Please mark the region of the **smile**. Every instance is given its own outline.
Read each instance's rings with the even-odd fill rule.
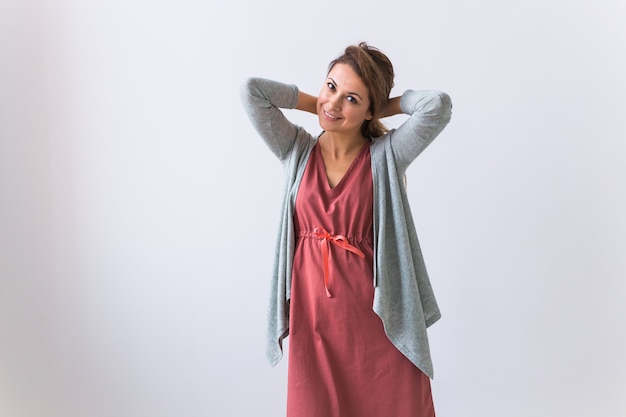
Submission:
[[[333,120],[337,120],[340,118],[338,117],[337,117],[329,113],[325,110],[323,110],[324,115],[329,119]]]

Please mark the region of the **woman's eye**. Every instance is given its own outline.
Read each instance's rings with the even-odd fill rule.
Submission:
[[[347,99],[350,102],[356,104],[357,102],[357,101],[354,97],[350,96],[348,96]]]
[[[328,88],[332,90],[336,89],[335,88],[334,84],[329,82],[330,83],[327,83]]]

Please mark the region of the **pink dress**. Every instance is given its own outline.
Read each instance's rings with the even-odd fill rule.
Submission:
[[[372,309],[374,292],[373,283],[373,194],[369,144],[365,145],[340,182],[333,189],[329,186],[319,144],[313,149],[298,192],[294,216],[295,232],[297,237],[291,288],[287,411],[287,417],[435,417],[429,379],[392,345],[385,333],[382,322]]]

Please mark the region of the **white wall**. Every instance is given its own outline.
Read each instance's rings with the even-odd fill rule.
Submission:
[[[283,416],[287,362],[270,369],[264,358],[265,313],[282,181],[280,167],[256,136],[241,109],[237,88],[245,76],[263,76],[297,84],[304,90],[317,93],[327,65],[348,44],[364,40],[386,51],[397,71],[395,94],[409,87],[447,90],[454,102],[453,122],[411,168],[408,185],[420,237],[444,318],[431,329],[436,375],[433,387],[439,417],[591,416],[622,417],[626,414],[626,218],[626,105],[626,34],[623,1],[440,1],[412,5],[398,0],[318,2],[305,7],[294,1],[258,2],[103,0],[0,0],[0,417]],[[314,118],[290,112],[294,120],[317,132]]]

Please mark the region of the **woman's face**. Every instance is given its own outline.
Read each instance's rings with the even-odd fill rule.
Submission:
[[[318,97],[317,104],[317,112],[320,125],[324,131],[348,134],[360,133],[360,128],[364,121],[373,118],[370,110],[369,91],[359,76],[346,64],[338,63],[333,66],[328,75]]]

